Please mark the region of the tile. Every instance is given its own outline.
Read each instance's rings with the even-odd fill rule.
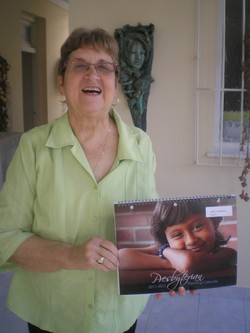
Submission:
[[[151,295],[149,298],[147,305],[144,310],[140,317],[138,318],[137,323],[136,333],[144,333],[146,329],[152,308],[153,305],[155,300],[155,296]]]
[[[250,333],[250,288],[230,287],[225,287],[221,288],[207,289],[200,290],[199,295],[195,296],[188,295],[184,297],[175,296],[171,298],[166,292],[160,300],[157,300],[154,295],[150,296],[146,307],[138,321],[136,333],[154,333],[152,332],[162,333],[166,332],[173,333],[246,333]],[[12,274],[9,273],[0,275],[0,333],[28,333],[26,322],[24,322],[9,311],[5,306],[5,300],[10,281]]]
[[[246,300],[250,300],[250,288],[244,288],[244,299]]]
[[[245,295],[245,289],[240,287],[234,286],[231,286],[227,287],[223,287],[207,289],[203,289],[199,291],[202,296],[211,297],[228,298],[239,299],[243,299]]]
[[[146,329],[148,322],[149,315],[142,314],[138,320],[137,322],[136,333],[144,333]]]
[[[7,290],[8,289],[12,278],[12,274],[8,273],[3,273],[1,274],[0,275],[0,295],[1,297],[1,293],[4,291],[5,294]]]
[[[145,308],[143,313],[147,315],[148,314],[150,313],[153,305],[156,300],[156,299],[155,295],[150,295],[152,296],[149,296],[148,302],[146,307]]]
[[[244,300],[244,305],[245,321],[246,333],[250,333],[250,299],[248,300]]]
[[[4,273],[5,274],[0,274],[0,312],[4,310],[5,308],[5,302],[7,295],[10,282],[12,275]]]
[[[28,333],[27,324],[22,320],[15,316],[12,312],[7,309],[5,303],[8,291],[9,286],[12,278],[12,272],[8,273],[4,273],[0,275],[0,333]]]
[[[28,333],[27,323],[22,320],[16,316],[10,311],[6,308],[2,311],[0,313],[0,333]]]
[[[155,298],[154,305],[153,307],[152,305],[152,313],[157,314],[155,313],[161,312],[159,313],[165,312],[164,310],[168,309],[168,313],[171,314],[175,311],[173,310],[177,308],[181,309],[185,309],[187,306],[192,309],[196,309],[198,305],[199,299],[199,295],[193,296],[189,295],[182,297],[181,297],[177,295],[173,297],[169,296],[167,292],[166,294],[164,294],[162,298],[158,300],[156,299]]]
[[[199,296],[190,296],[180,297],[178,296],[172,297],[165,295],[161,300],[155,300],[146,326],[145,333],[162,332],[183,333],[183,329],[185,326],[185,333],[194,333],[195,331],[197,316],[199,300]],[[187,322],[190,324],[187,327]],[[192,319],[190,322],[190,317]]]
[[[197,328],[196,333],[232,333],[246,333],[245,321],[243,300],[237,299],[233,299],[214,297],[202,297],[201,295],[200,300],[198,315]]]

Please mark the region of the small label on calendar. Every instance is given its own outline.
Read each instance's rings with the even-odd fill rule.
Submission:
[[[206,217],[220,217],[231,216],[233,215],[233,211],[232,206],[228,205],[229,206],[222,206],[206,207]]]

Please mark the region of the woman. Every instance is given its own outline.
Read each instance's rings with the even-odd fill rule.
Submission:
[[[155,167],[155,158],[149,137],[139,129],[127,126],[112,107],[117,99],[117,88],[118,74],[117,59],[118,49],[115,40],[103,30],[97,29],[91,31],[81,28],[73,31],[61,48],[61,56],[58,73],[58,83],[60,92],[65,98],[69,110],[61,117],[52,123],[33,129],[22,136],[19,146],[8,170],[7,179],[0,195],[0,266],[15,265],[15,274],[9,291],[8,306],[13,312],[29,323],[30,332],[41,332],[40,329],[55,333],[124,332],[130,328],[143,310],[147,301],[147,296],[125,297],[118,295],[116,269],[119,264],[117,247],[114,245],[115,235],[113,213],[113,202],[118,201],[152,198],[157,196],[154,177]],[[129,332],[134,332],[135,326]]]

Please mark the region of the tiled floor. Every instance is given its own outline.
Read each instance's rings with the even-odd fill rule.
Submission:
[[[167,294],[162,297],[159,301],[153,296],[150,297],[147,307],[139,319],[136,333],[233,333],[250,333],[250,288],[246,289],[237,287],[226,287],[222,288],[201,290],[199,295],[182,297],[171,297]],[[11,312],[7,310],[4,304],[11,275],[9,274],[0,275],[0,333],[27,333],[26,323],[14,316]]]

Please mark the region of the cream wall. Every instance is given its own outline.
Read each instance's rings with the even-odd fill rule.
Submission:
[[[22,11],[46,19],[46,60],[47,68],[46,72],[47,78],[47,98],[48,120],[56,117],[62,113],[62,106],[57,100],[57,94],[55,70],[56,63],[59,57],[59,53],[60,47],[68,34],[68,12],[50,3],[46,0],[0,0],[0,20],[1,24],[0,35],[0,54],[7,60],[11,67],[8,73],[8,79],[11,89],[10,104],[9,108],[10,112],[10,131],[23,132],[22,82],[21,53],[21,15]]]
[[[204,166],[198,166],[195,162],[195,28],[195,0],[157,0],[153,2],[149,0],[129,0],[125,1],[109,0],[94,0],[87,2],[80,0],[70,0],[69,19],[69,25],[70,31],[79,26],[93,27],[100,26],[113,33],[115,29],[127,24],[133,25],[154,23],[155,27],[154,38],[154,59],[152,71],[155,81],[152,85],[148,105],[148,134],[151,136],[158,163],[157,174],[157,181],[159,193],[163,197],[235,193],[237,197],[239,229],[239,274],[238,285],[250,287],[250,240],[250,202],[246,203],[238,199],[238,195],[241,191],[238,178],[241,172],[240,168]],[[124,97],[117,108],[125,121],[132,122]]]
[[[123,2],[115,0],[93,0],[88,2],[80,0],[69,0],[70,4],[69,15],[69,30],[79,26],[93,27],[100,26],[113,33],[115,29],[127,24],[133,25],[154,23],[155,27],[154,38],[154,61],[152,71],[155,81],[152,85],[148,105],[148,134],[151,136],[158,163],[157,174],[156,174],[159,193],[163,197],[194,195],[234,193],[238,196],[241,191],[238,178],[241,172],[240,168],[204,166],[197,166],[195,162],[195,0],[157,0],[153,2],[149,0],[128,0]],[[57,101],[57,91],[55,83],[55,67],[59,54],[59,49],[68,32],[68,13],[64,10],[53,5],[44,0],[0,0],[0,54],[11,64],[11,69],[8,75],[11,88],[11,131],[23,131],[23,123],[21,69],[21,59],[20,26],[21,10],[46,18],[47,60],[48,121],[63,113],[62,105]],[[237,199],[238,205],[239,237],[239,285],[250,287],[250,271],[249,267],[250,237],[250,202],[246,203]],[[125,121],[132,123],[127,105],[120,90],[120,102],[118,109]]]

